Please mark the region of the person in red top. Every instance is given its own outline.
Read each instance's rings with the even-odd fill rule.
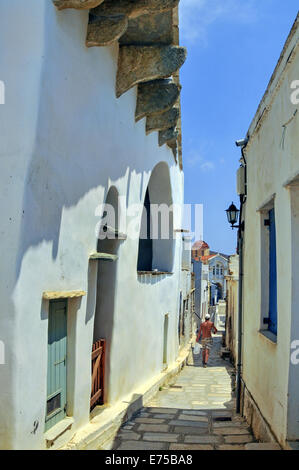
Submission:
[[[196,341],[199,342],[200,340],[201,335],[202,337],[202,357],[203,367],[207,367],[207,364],[209,356],[209,352],[211,348],[212,344],[212,333],[216,334],[217,330],[213,322],[210,321],[210,316],[208,313],[205,317],[205,322],[201,323],[199,331],[197,337]]]

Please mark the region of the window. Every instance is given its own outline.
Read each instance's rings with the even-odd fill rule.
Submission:
[[[173,209],[169,168],[166,163],[162,162],[155,166],[151,174],[145,195],[143,210],[141,218],[137,268],[138,273],[149,272],[171,273],[173,268],[175,239],[173,235]]]
[[[143,212],[142,214],[141,231],[139,242],[138,262],[137,269],[139,271],[152,271],[153,242],[150,233],[151,221],[149,192],[147,188],[145,196]]]
[[[275,211],[273,200],[261,212],[261,330],[265,332],[268,331],[267,336],[274,341],[276,341],[277,329],[277,275],[276,246],[276,234]]]
[[[269,211],[269,276],[269,322],[268,327],[270,331],[276,335],[277,333],[277,276],[276,253],[276,240],[275,217],[274,208]]]

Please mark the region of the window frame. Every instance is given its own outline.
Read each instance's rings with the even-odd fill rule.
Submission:
[[[272,195],[269,199],[258,211],[260,215],[260,294],[260,327],[259,332],[275,343],[277,343],[277,339],[278,333],[277,329],[278,321],[278,312],[277,293],[278,289],[277,276],[277,233],[275,220],[277,220],[275,206],[275,195]],[[274,257],[276,264],[275,274],[276,274],[275,280],[276,278],[274,293],[272,290],[270,275],[270,261],[271,257],[270,236],[270,213],[274,214],[274,243],[275,253]],[[270,296],[274,294],[275,295],[276,313],[276,328],[270,328],[271,325],[270,320]]]

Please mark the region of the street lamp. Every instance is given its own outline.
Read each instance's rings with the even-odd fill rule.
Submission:
[[[239,215],[239,211],[240,212],[234,204],[233,201],[232,203],[226,211],[227,215],[228,221],[231,225],[232,229],[237,228],[241,227],[235,224],[238,222]]]

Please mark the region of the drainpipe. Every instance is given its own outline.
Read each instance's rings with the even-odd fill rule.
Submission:
[[[241,408],[241,392],[242,370],[242,351],[243,329],[243,275],[244,277],[243,268],[243,242],[244,240],[243,235],[245,226],[243,220],[243,207],[246,200],[247,188],[247,169],[246,160],[244,154],[244,149],[248,142],[248,138],[245,145],[241,149],[243,161],[245,168],[245,194],[240,196],[240,214],[239,218],[238,239],[239,268],[238,302],[238,350],[237,365],[236,388],[236,412],[240,414]]]
[[[241,385],[242,363],[242,319],[243,297],[243,242],[242,231],[239,227],[238,234],[238,243],[239,265],[239,273],[238,296],[238,341],[237,364],[236,391],[236,412],[240,414],[241,402]],[[242,214],[242,202],[241,200],[240,211],[240,221]],[[242,196],[239,198],[242,199]]]

